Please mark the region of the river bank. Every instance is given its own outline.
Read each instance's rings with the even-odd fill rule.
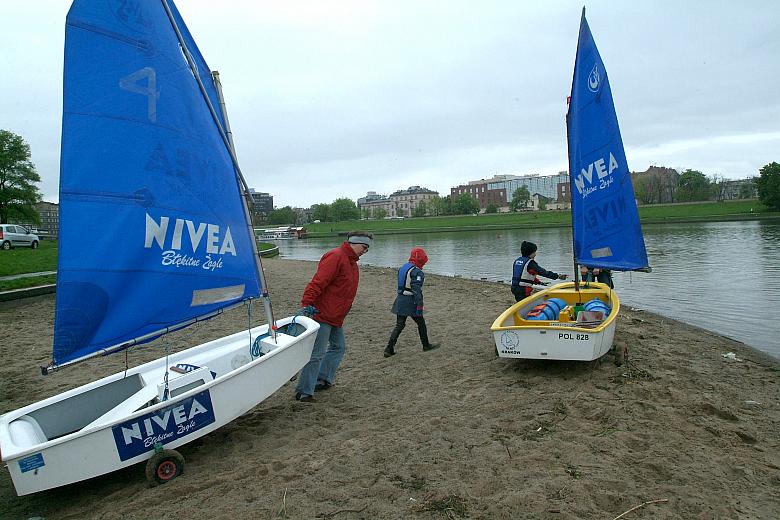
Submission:
[[[338,235],[359,228],[378,234],[436,233],[493,230],[571,227],[571,216],[569,210],[550,210],[548,211],[524,211],[513,213],[504,213],[469,215],[458,215],[384,219],[368,219],[334,222],[310,223],[306,225],[307,236],[314,238]],[[665,224],[764,220],[769,221],[780,221],[780,212],[773,212],[756,200],[662,204],[638,206],[641,224]]]
[[[333,388],[316,394],[316,403],[294,402],[292,382],[232,424],[180,449],[188,462],[184,475],[163,487],[148,488],[140,465],[96,479],[26,497],[16,497],[6,470],[0,476],[0,518],[186,519],[206,514],[209,518],[371,518],[614,518],[638,505],[653,501],[622,518],[775,518],[780,516],[780,364],[741,343],[643,311],[624,308],[618,319],[616,340],[630,348],[629,364],[616,368],[610,355],[594,363],[555,363],[495,358],[489,324],[512,300],[506,285],[433,275],[426,277],[426,310],[431,336],[444,346],[423,354],[412,324],[403,332],[394,357],[385,360],[381,353],[395,319],[389,312],[395,285],[395,270],[363,266],[359,293],[345,325],[347,352]],[[0,304],[0,322],[16,324],[0,344],[0,414],[116,371],[124,367],[124,355],[95,360],[44,378],[36,368],[50,357],[54,297],[50,295]],[[277,316],[294,314],[304,287],[316,269],[316,263],[275,258],[264,261]],[[165,341],[176,349],[241,329],[246,323],[246,309],[238,309],[225,316],[172,335]],[[159,355],[161,350],[147,347],[130,352],[132,365]],[[722,356],[733,351],[735,360]]]

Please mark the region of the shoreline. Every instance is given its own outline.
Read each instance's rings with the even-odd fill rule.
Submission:
[[[388,229],[370,227],[370,222],[384,223],[384,221],[372,220],[351,221],[317,224],[321,226],[331,224],[338,228],[331,231],[308,231],[306,238],[324,238],[344,235],[354,228],[361,228],[369,223],[365,230],[378,235],[463,232],[472,231],[488,231],[514,229],[545,228],[566,228],[571,227],[571,222],[531,222],[496,224],[430,227],[396,227]],[[762,221],[780,221],[780,213],[760,214],[751,214],[740,213],[728,215],[715,215],[704,217],[681,217],[677,216],[640,218],[640,223],[643,225],[662,224]],[[439,217],[405,217],[402,222],[411,222]],[[478,219],[484,215],[472,216]]]
[[[625,307],[618,318],[616,341],[629,346],[629,363],[614,367],[611,353],[592,363],[509,360],[495,357],[489,325],[513,300],[505,284],[429,274],[425,279],[426,318],[432,339],[444,343],[440,349],[423,353],[412,323],[404,331],[391,359],[381,355],[395,320],[389,310],[394,294],[396,270],[364,265],[356,301],[345,323],[347,351],[333,388],[315,394],[316,403],[296,403],[291,382],[239,419],[180,449],[187,461],[183,476],[159,488],[148,488],[140,465],[80,483],[24,497],[16,497],[6,469],[0,478],[0,517],[135,519],[159,517],[182,519],[201,514],[206,503],[211,518],[520,518],[613,518],[638,505],[660,499],[631,513],[631,518],[772,518],[780,516],[780,362],[746,345],[655,314]],[[43,378],[36,366],[50,357],[54,296],[47,295],[0,304],[0,321],[19,325],[0,345],[5,362],[0,368],[0,414],[123,369],[125,356],[109,356]],[[277,317],[297,312],[300,296],[317,263],[275,258],[263,261]],[[204,324],[169,335],[175,351],[246,327],[246,309],[237,309]],[[161,349],[147,346],[129,351],[132,366],[159,356]],[[738,361],[722,357],[733,351]]]

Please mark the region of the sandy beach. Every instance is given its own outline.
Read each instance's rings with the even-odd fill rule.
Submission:
[[[617,519],[780,519],[780,363],[741,343],[637,309],[624,308],[618,319],[616,341],[629,347],[629,363],[615,367],[612,354],[592,363],[522,361],[496,358],[489,328],[494,318],[513,301],[507,285],[431,275],[426,276],[426,315],[432,340],[443,342],[439,350],[423,352],[411,321],[399,340],[396,356],[385,360],[381,354],[396,318],[389,311],[395,291],[395,270],[363,265],[357,299],[345,323],[347,351],[333,388],[316,393],[314,403],[295,402],[291,382],[240,419],[180,449],[187,461],[184,474],[169,484],[150,489],[141,464],[78,484],[17,498],[6,468],[0,474],[0,519],[236,519],[249,518],[340,519],[463,518]],[[54,311],[54,294],[0,304],[4,336],[0,342],[0,414],[123,369],[124,354],[96,360],[44,377],[36,366],[50,360]],[[277,316],[293,315],[317,263],[278,259],[264,260]],[[236,309],[225,316],[175,334],[165,340],[175,351],[246,327],[246,309]],[[162,349],[147,346],[128,353],[132,365],[161,356]],[[735,361],[722,355],[735,352]]]

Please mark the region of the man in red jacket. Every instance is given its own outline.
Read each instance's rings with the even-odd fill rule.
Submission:
[[[333,384],[336,371],[345,353],[345,341],[342,324],[351,307],[359,284],[359,272],[357,261],[370,248],[372,235],[364,232],[350,232],[347,240],[339,247],[329,251],[322,256],[315,275],[305,288],[301,303],[303,313],[312,316],[320,325],[309,362],[302,368],[299,374],[295,397],[297,401],[312,402],[314,391],[327,389]]]

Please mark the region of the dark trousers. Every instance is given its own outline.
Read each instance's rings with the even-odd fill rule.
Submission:
[[[391,334],[388,344],[388,350],[392,350],[396,343],[401,333],[405,327],[407,316],[398,315],[396,325]],[[430,344],[427,333],[427,327],[423,316],[410,316],[417,325],[420,339],[424,348],[428,348]]]
[[[525,286],[518,286],[513,288],[512,286],[511,291],[515,298],[515,301],[518,302],[524,299],[529,296],[532,292],[529,287]]]

